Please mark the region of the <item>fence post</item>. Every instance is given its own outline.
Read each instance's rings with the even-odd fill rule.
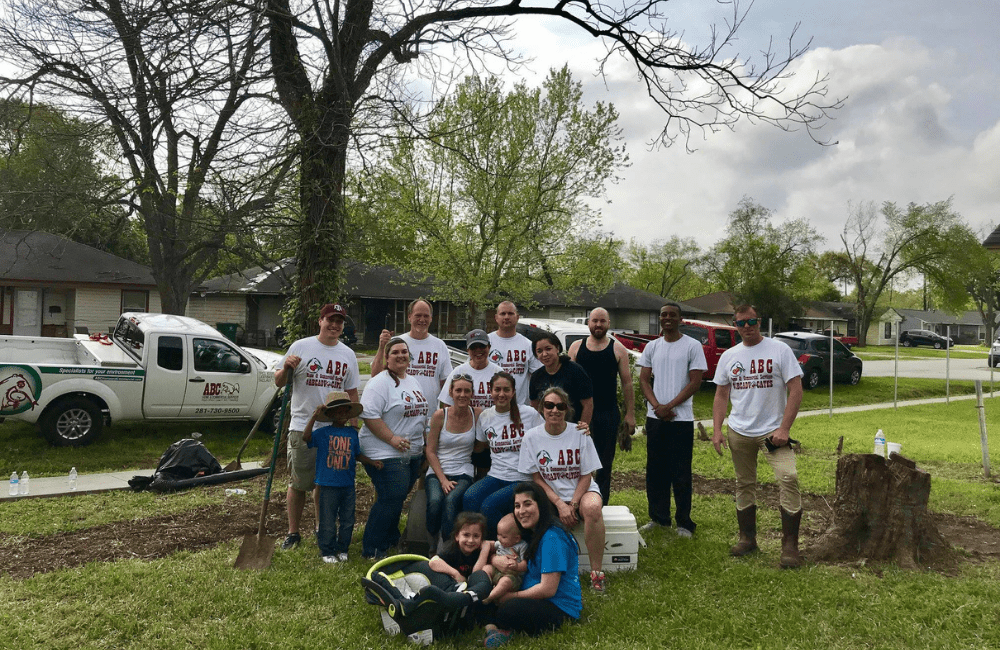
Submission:
[[[982,380],[975,380],[975,385],[977,401],[977,406],[979,422],[984,475],[986,479],[991,479],[990,463],[988,449],[988,441],[986,423],[983,400],[982,384]]]

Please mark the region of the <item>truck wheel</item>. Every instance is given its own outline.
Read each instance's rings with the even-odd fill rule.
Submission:
[[[281,403],[279,399],[271,408],[268,413],[262,421],[259,430],[265,433],[273,433],[277,430],[280,423],[281,409]]]
[[[104,419],[100,408],[90,400],[82,397],[71,397],[57,402],[48,408],[39,421],[42,434],[54,446],[83,446],[91,443],[100,435],[104,426]]]
[[[818,370],[812,369],[806,376],[805,382],[807,389],[815,389],[820,383],[820,375]]]

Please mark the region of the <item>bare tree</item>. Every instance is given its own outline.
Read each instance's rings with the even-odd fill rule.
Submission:
[[[518,59],[509,47],[511,20],[533,16],[563,19],[607,45],[600,69],[619,56],[631,62],[650,96],[666,117],[657,141],[665,145],[696,132],[730,128],[742,119],[768,123],[787,130],[803,127],[811,134],[840,102],[827,100],[826,78],[819,74],[801,90],[789,91],[790,66],[809,46],[797,47],[790,36],[788,50],[764,52],[758,65],[742,57],[736,48],[736,35],[746,15],[737,0],[731,2],[732,19],[703,46],[691,47],[668,23],[665,0],[634,0],[615,5],[588,0],[490,3],[474,0],[403,0],[399,3],[369,0],[267,0],[272,64],[278,95],[300,138],[302,223],[299,229],[297,293],[293,326],[310,328],[313,310],[337,291],[336,272],[344,252],[345,203],[344,186],[349,151],[359,123],[370,124],[370,109],[390,107],[407,100],[401,86],[394,83],[405,65],[437,56],[466,56],[473,66],[494,55],[516,65]]]
[[[113,131],[122,160],[110,161],[131,185],[126,204],[140,215],[147,236],[151,263],[165,312],[183,314],[191,291],[211,270],[241,218],[267,204],[273,182],[251,195],[242,194],[238,205],[231,205],[232,185],[252,186],[247,177],[257,161],[259,125],[268,108],[262,91],[266,89],[266,26],[261,8],[211,0],[5,0],[0,20],[0,60],[16,73],[0,78],[3,91],[28,103],[41,100],[88,119],[100,121]]]

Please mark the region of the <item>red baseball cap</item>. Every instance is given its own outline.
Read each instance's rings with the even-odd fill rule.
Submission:
[[[328,303],[322,309],[320,315],[320,320],[325,320],[327,317],[332,315],[337,316],[341,316],[345,321],[345,322],[353,324],[352,319],[348,316],[347,311],[341,304],[335,303]]]

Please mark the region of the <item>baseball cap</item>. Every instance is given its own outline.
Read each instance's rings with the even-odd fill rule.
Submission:
[[[490,346],[490,341],[485,331],[481,329],[475,329],[470,331],[466,335],[466,349],[470,348],[474,345],[479,344],[487,346]]]
[[[324,320],[331,315],[339,315],[347,322],[353,324],[352,319],[348,316],[347,311],[341,304],[335,303],[325,304],[320,313],[320,320]]]

